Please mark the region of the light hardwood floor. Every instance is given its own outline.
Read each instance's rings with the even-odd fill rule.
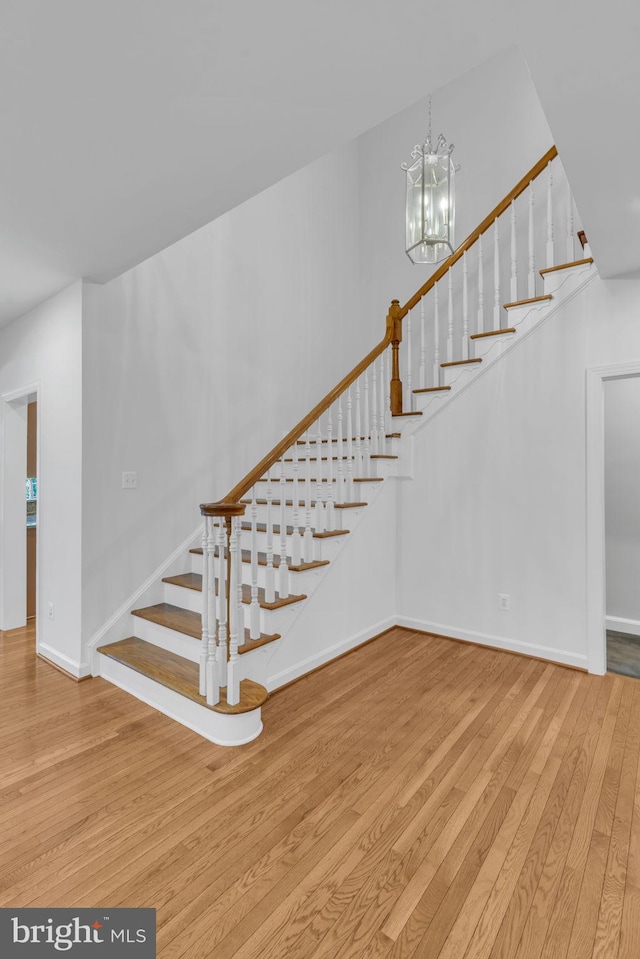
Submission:
[[[32,630],[0,635],[0,906],[156,906],[160,959],[361,959],[463,959],[534,959],[640,957],[640,682],[619,676],[596,677],[529,659],[398,629],[271,697],[263,709],[265,732],[254,744],[231,750],[215,747],[100,679],[76,684],[34,656]]]

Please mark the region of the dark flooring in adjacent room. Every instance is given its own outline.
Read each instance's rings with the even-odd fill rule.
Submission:
[[[615,631],[607,631],[607,671],[635,678],[640,678],[640,637]]]

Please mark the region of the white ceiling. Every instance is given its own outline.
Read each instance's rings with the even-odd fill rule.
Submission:
[[[640,9],[626,10],[621,0],[603,4],[588,0],[538,0],[534,6],[521,0],[464,0],[446,7],[417,0],[269,0],[8,0],[0,0],[0,324],[11,320],[79,276],[102,282],[122,272],[348,139],[354,137],[515,42],[525,55],[576,197],[602,275],[640,275],[640,190],[634,170],[640,151],[636,101],[640,87]]]

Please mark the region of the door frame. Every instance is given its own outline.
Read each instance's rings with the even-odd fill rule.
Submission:
[[[6,541],[7,528],[7,517],[15,515],[13,511],[22,511],[23,515],[25,562],[16,562],[0,561],[0,626],[7,624],[8,628],[19,628],[26,625],[26,512],[24,482],[20,488],[20,501],[18,501],[17,485],[9,472],[15,467],[16,459],[24,460],[26,476],[27,434],[27,424],[26,415],[28,403],[36,400],[40,415],[40,384],[36,381],[0,395],[0,522],[3,532],[1,549],[10,549]],[[39,579],[41,546],[40,519],[38,515],[38,531],[36,543],[36,608],[35,613],[36,635],[36,650],[38,643],[40,616],[40,598]],[[14,410],[24,408],[24,432],[8,428],[8,418]],[[40,483],[41,441],[41,418],[39,414],[36,429],[37,474]],[[24,599],[22,614],[10,609],[8,597],[14,591]]]
[[[640,377],[640,360],[590,368],[586,372],[586,576],[587,664],[589,672],[602,675],[606,672],[606,545],[605,522],[605,481],[604,386],[607,381]]]

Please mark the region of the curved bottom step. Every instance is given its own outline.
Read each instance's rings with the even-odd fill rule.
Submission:
[[[227,704],[223,688],[220,703],[209,707],[198,691],[198,665],[189,660],[135,637],[129,638],[98,648],[101,676],[216,744],[224,746],[242,745],[255,739],[262,732],[261,707],[268,695],[266,688],[251,680],[243,680],[240,685],[240,703],[231,707]]]

